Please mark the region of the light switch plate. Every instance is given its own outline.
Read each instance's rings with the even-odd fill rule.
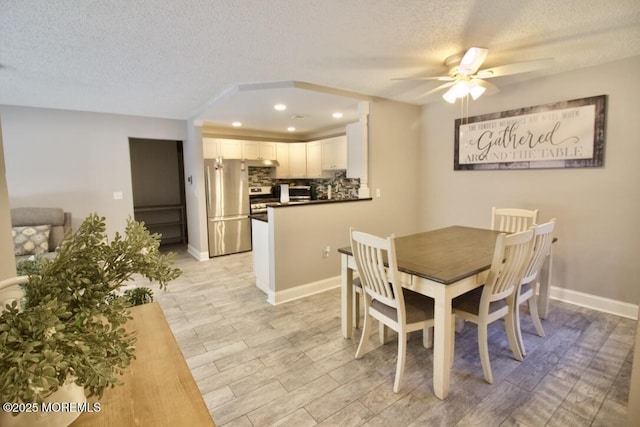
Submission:
[[[116,200],[122,200],[123,198],[123,193],[118,191],[113,193],[113,199]]]

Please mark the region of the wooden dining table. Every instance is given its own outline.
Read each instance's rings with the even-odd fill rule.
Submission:
[[[449,391],[455,321],[452,316],[452,299],[483,284],[491,263],[498,231],[460,226],[453,226],[445,228],[395,238],[397,263],[402,286],[430,297],[434,299],[433,389],[436,396],[441,399],[445,399]],[[340,248],[342,284],[341,311],[342,334],[346,338],[351,338],[353,325],[352,309],[353,305],[353,272],[357,270],[351,247]]]
[[[120,379],[122,384],[106,390],[101,399],[93,397],[88,400],[92,403],[100,402],[100,411],[82,413],[71,425],[71,427],[89,426],[93,427],[132,426],[216,426],[205,403],[158,302],[133,307],[131,311],[132,319],[125,324],[128,331],[135,331],[137,336],[135,358]]]

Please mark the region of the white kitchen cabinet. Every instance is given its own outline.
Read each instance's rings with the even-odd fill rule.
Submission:
[[[214,159],[219,157],[218,144],[218,139],[214,138],[203,137],[203,157],[206,159]]]
[[[322,170],[347,170],[347,140],[346,135],[326,139],[321,141],[322,145]]]
[[[278,161],[279,165],[276,169],[276,178],[287,178],[291,177],[290,171],[289,150],[289,143],[275,143],[275,149],[276,153],[275,158]]]
[[[254,160],[259,159],[259,141],[235,141],[241,145],[241,152],[242,154],[240,158],[245,159]]]
[[[242,158],[242,145],[239,140],[222,139],[218,139],[218,153],[220,157],[227,159],[238,159]]]
[[[276,158],[275,147],[275,142],[249,141],[238,141],[242,146],[242,158],[250,160],[273,160]]]
[[[273,160],[277,158],[276,147],[276,142],[260,142],[258,145],[258,159]]]
[[[216,158],[220,157],[228,159],[271,160],[276,159],[276,142],[269,142],[242,140],[204,137],[203,140],[203,150],[204,158]]]
[[[307,164],[306,177],[313,178],[322,177],[322,141],[315,141],[307,143]]]
[[[289,177],[296,178],[303,178],[307,176],[307,143],[290,143],[289,146]]]

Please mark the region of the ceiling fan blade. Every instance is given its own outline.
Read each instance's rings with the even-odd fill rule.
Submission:
[[[484,48],[474,47],[470,47],[464,55],[460,63],[459,68],[460,72],[464,74],[469,75],[475,73],[485,60],[488,53],[488,49]]]
[[[452,77],[448,76],[435,76],[431,77],[415,77],[397,78],[393,78],[390,80],[413,80],[417,81],[424,80],[430,80],[447,81],[451,81],[455,80]]]
[[[451,82],[443,84],[419,96],[421,97],[425,97],[432,94],[436,92],[452,86],[457,82],[455,81],[451,81]]]
[[[517,63],[509,64],[481,70],[477,72],[477,77],[483,79],[498,77],[515,74],[529,72],[550,67],[553,65],[554,59],[552,58],[545,58],[536,60]]]

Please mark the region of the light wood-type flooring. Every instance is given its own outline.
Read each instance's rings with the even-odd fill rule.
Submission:
[[[340,329],[340,290],[336,289],[274,307],[267,303],[265,294],[255,287],[251,253],[236,254],[199,262],[180,249],[176,262],[183,272],[182,276],[171,283],[167,292],[159,291],[155,284],[145,284],[153,289],[217,426],[394,426],[625,426],[635,329],[634,321],[552,300],[549,315],[543,323],[547,338],[538,337],[528,315],[521,316],[527,355],[522,363],[517,361],[511,355],[502,321],[489,326],[490,354],[494,377],[492,386],[484,381],[477,348],[476,326],[468,323],[457,336],[450,393],[445,400],[440,400],[432,393],[432,351],[423,347],[419,331],[410,337],[403,385],[398,395],[392,392],[397,350],[396,335],[383,347],[378,340],[376,327],[371,343],[372,350],[358,361],[354,357],[361,330],[356,330],[354,340],[343,339]]]

